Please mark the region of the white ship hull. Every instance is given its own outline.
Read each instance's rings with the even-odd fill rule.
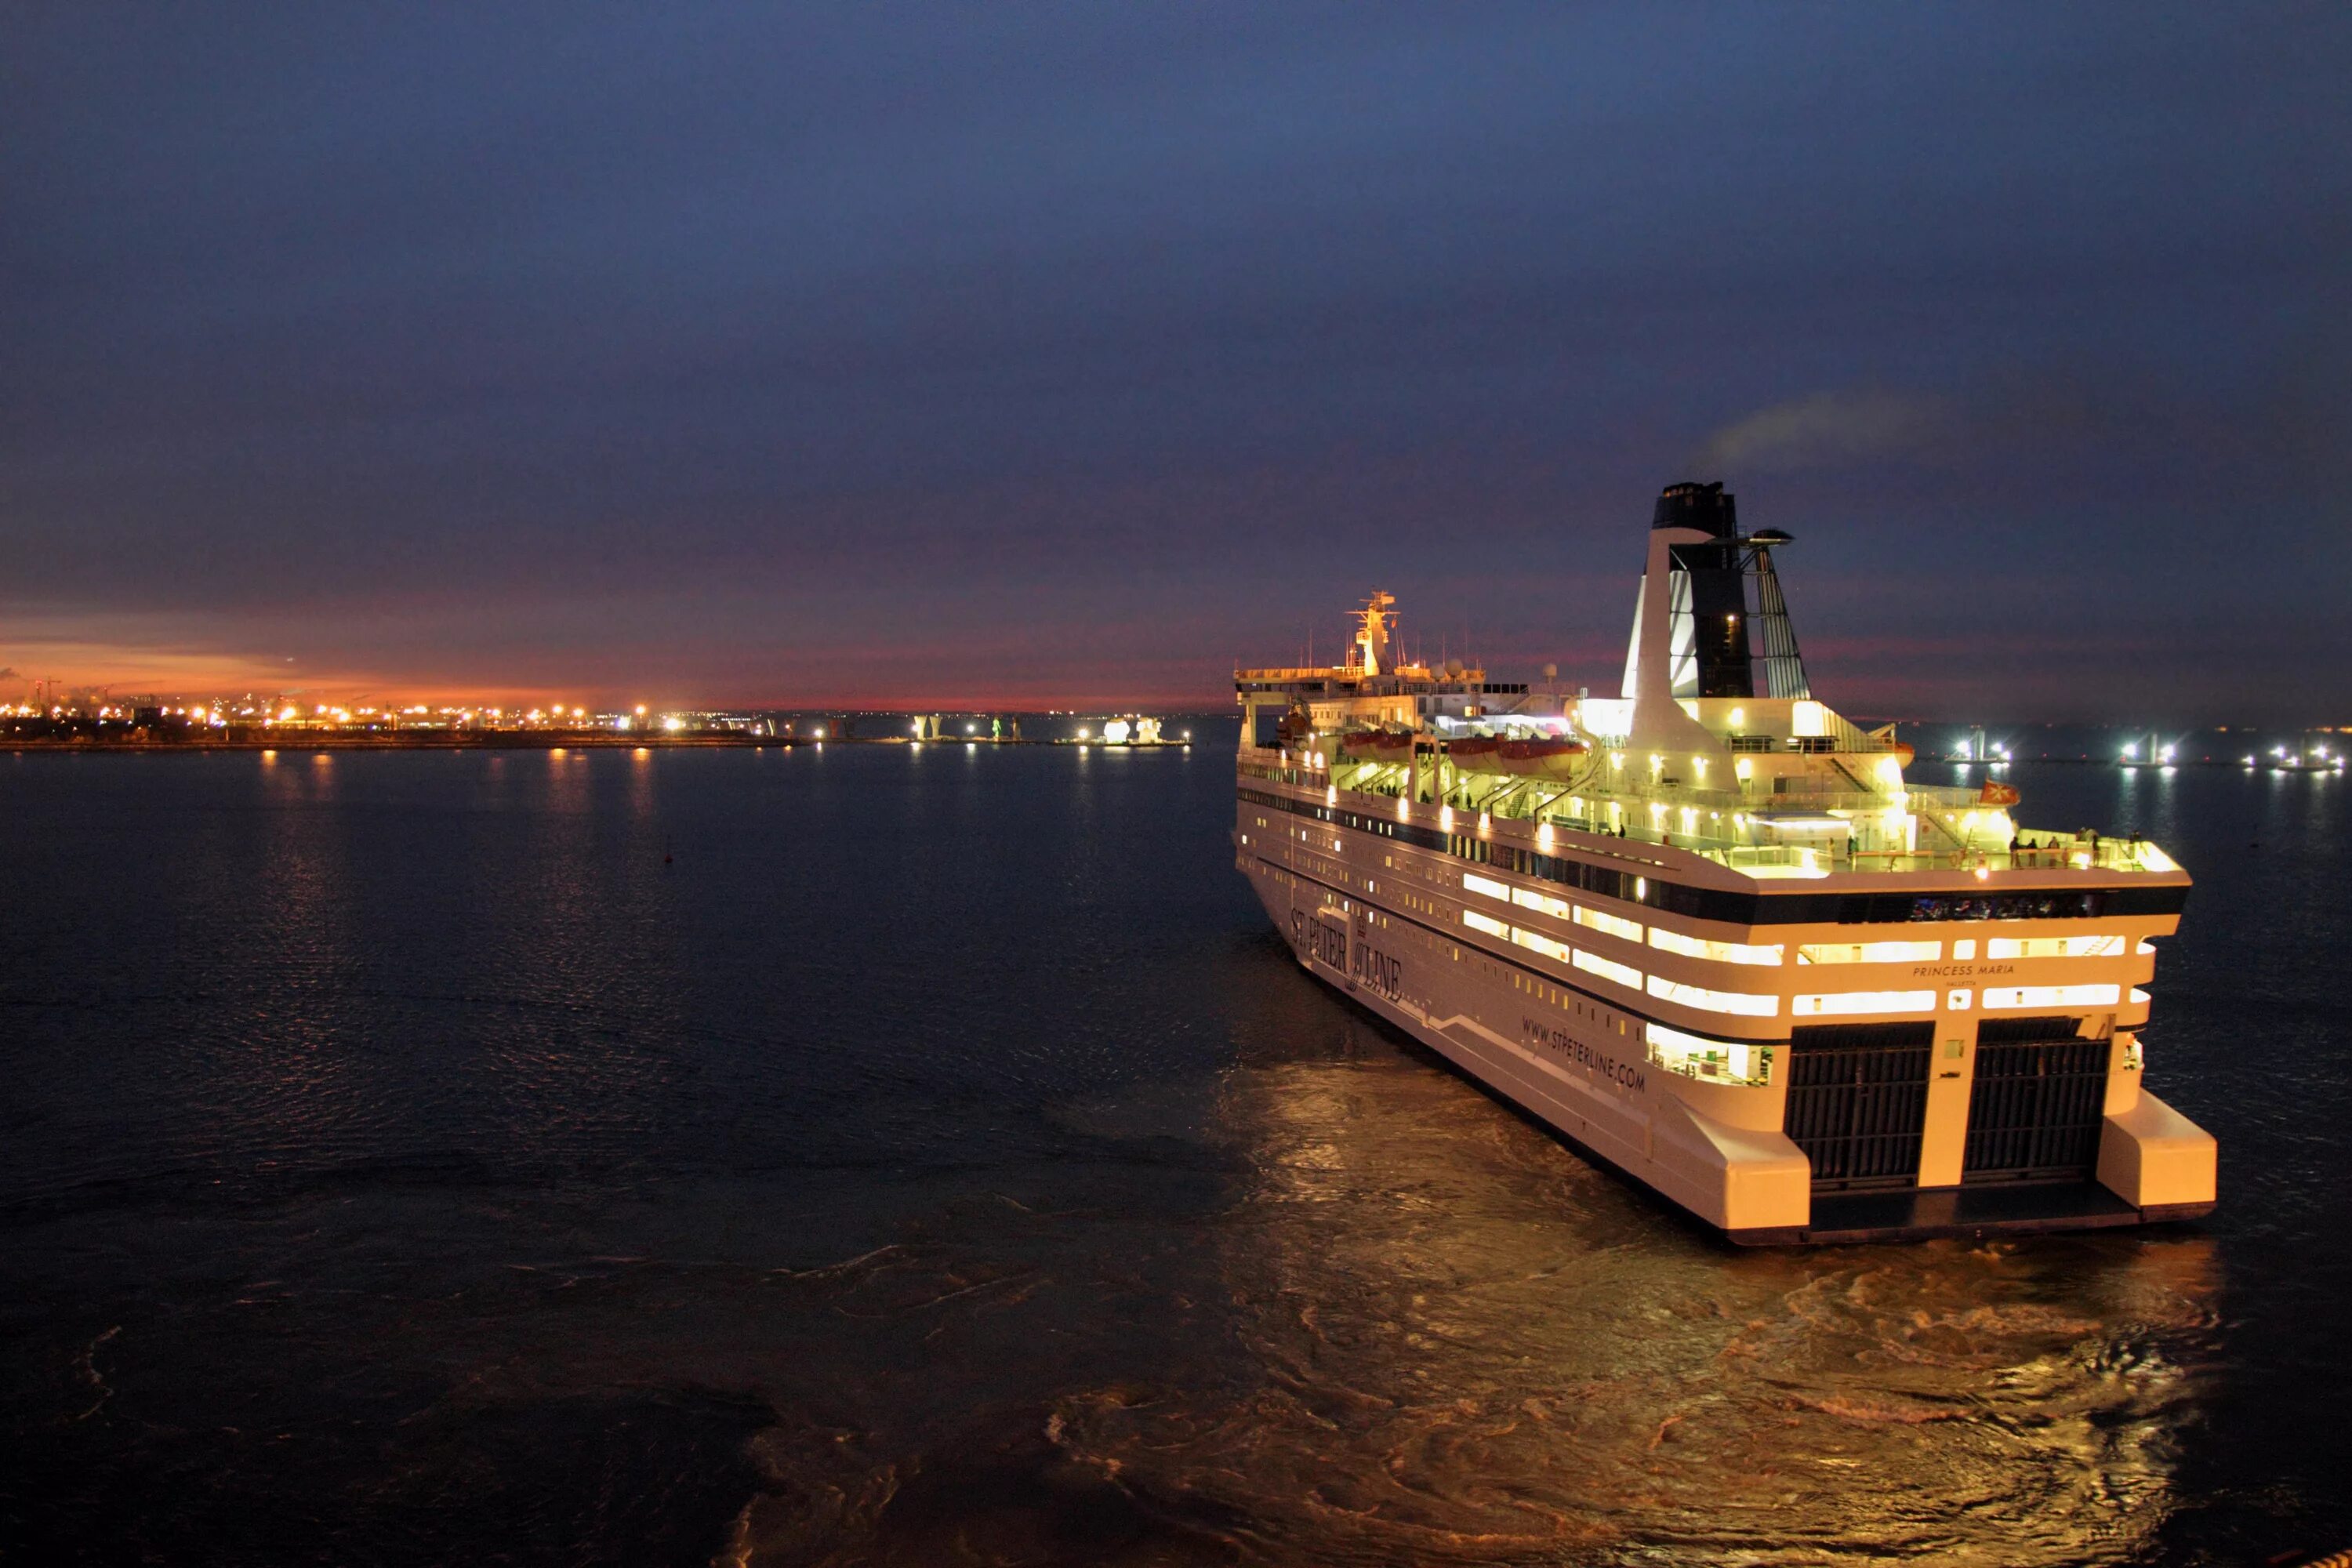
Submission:
[[[2140,1087],[2137,1041],[2154,957],[2146,937],[2170,931],[2177,915],[2119,915],[2096,922],[2115,950],[2102,959],[1952,960],[1990,928],[2021,943],[2079,933],[2081,918],[2019,922],[1726,925],[1662,918],[1654,908],[1563,892],[1558,885],[1400,839],[1390,826],[1436,826],[1442,810],[1245,777],[1235,836],[1238,863],[1303,968],[1555,1131],[1583,1154],[1632,1178],[1741,1244],[1779,1244],[2125,1225],[2193,1216],[2211,1206],[2212,1141]],[[1830,984],[1890,995],[1932,993],[1933,1063],[1908,1139],[1908,1168],[1859,1181],[1819,1183],[1813,1159],[1784,1129],[1802,1006]],[[2026,984],[2111,985],[2121,1005],[2084,1018],[2101,1069],[2095,1159],[2080,1171],[1979,1181],[1971,1170],[1970,1111],[1985,1114],[1973,1080],[1984,1002]],[[1738,966],[1744,996],[1772,996],[1773,1016],[1738,1019],[1661,999],[1653,989],[1726,984],[1726,965],[1599,933],[1571,918],[1575,907],[1677,938],[1780,948],[1783,963]],[[1720,1078],[1662,1064],[1647,1041],[1660,1028],[1755,1053]],[[1891,932],[1935,959],[1827,968],[1794,962],[1800,950],[1885,941]],[[1561,861],[1623,854],[1606,836],[1553,833],[1549,844]],[[1472,850],[1534,840],[1520,824],[1491,824],[1446,838]],[[1661,880],[1712,870],[1697,857],[1642,846]],[[1611,963],[1644,971],[1631,986],[1594,972]],[[1517,894],[1516,902],[1469,890],[1465,879]],[[1948,878],[1949,889],[1966,896],[1981,884]],[[1472,923],[1480,917],[1517,935],[1515,941]]]

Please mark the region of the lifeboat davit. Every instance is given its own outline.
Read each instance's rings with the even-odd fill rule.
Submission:
[[[1988,780],[1981,788],[1978,805],[1988,807],[2005,807],[2018,805],[2021,799],[2020,793],[2013,785]]]
[[[1587,749],[1582,742],[1566,738],[1548,737],[1525,739],[1507,739],[1498,742],[1500,762],[1504,771],[1517,774],[1565,781],[1577,774]]]

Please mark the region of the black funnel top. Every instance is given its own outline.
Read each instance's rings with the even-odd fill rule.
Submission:
[[[1725,492],[1721,481],[1703,483],[1685,481],[1666,486],[1657,501],[1654,516],[1653,528],[1689,528],[1727,539],[1738,537],[1734,497]]]

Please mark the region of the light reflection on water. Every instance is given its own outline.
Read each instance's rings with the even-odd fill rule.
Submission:
[[[1553,1559],[1569,1547],[1583,1561],[1826,1561],[1927,1552],[2023,1564],[2117,1552],[2163,1518],[2173,1431],[2193,1405],[2196,1376],[2174,1359],[2212,1325],[2213,1249],[2199,1237],[2147,1245],[1961,1246],[1733,1254],[1661,1220],[1654,1209],[1508,1116],[1465,1118],[1452,1083],[1420,1062],[1356,1066],[1301,1063],[1235,1073],[1224,1104],[1256,1138],[1254,1190],[1218,1229],[1221,1277],[1256,1386],[1080,1405],[1072,1447],[1169,1502],[1203,1498],[1255,1521],[1264,1552],[1370,1561]]]

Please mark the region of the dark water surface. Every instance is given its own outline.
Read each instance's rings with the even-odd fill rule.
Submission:
[[[2021,766],[2030,822],[2152,833],[2200,877],[2183,934],[2159,960],[2149,1082],[2223,1140],[2222,1210],[2202,1226],[2119,1236],[1790,1252],[1728,1250],[1577,1158],[1299,973],[1230,866],[1230,729],[1192,753],[836,746],[822,752],[0,756],[0,1558],[10,1562],[751,1563],[2238,1563],[2352,1545],[2345,1343],[2352,1290],[2347,780]]]

